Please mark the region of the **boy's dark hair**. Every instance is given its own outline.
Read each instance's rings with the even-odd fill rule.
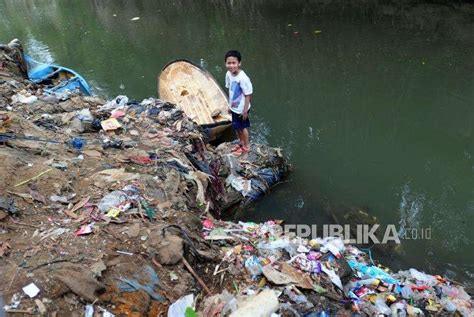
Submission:
[[[225,61],[226,61],[228,57],[236,57],[240,63],[241,59],[241,53],[239,51],[235,50],[229,50],[225,55]]]

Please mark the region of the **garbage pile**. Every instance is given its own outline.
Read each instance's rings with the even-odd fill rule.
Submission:
[[[233,296],[227,291],[206,299],[200,307],[200,316],[271,316],[334,316],[405,316],[450,315],[474,316],[473,302],[462,286],[443,277],[429,275],[413,269],[396,273],[374,263],[370,255],[351,245],[345,245],[341,239],[332,237],[308,240],[301,238],[290,232],[285,232],[279,222],[269,221],[260,224],[240,222],[236,223],[205,219],[203,223],[203,235],[205,239],[219,245],[224,255],[220,263],[215,266],[214,275],[230,274],[234,281],[228,288],[234,292]]]
[[[8,313],[101,316],[155,316],[166,314],[170,305],[188,293],[219,293],[221,280],[212,276],[211,268],[220,255],[220,250],[200,236],[202,218],[219,215],[236,206],[242,206],[261,196],[287,174],[289,165],[279,150],[254,143],[249,154],[238,157],[230,156],[232,144],[226,142],[216,147],[207,143],[202,130],[175,105],[151,97],[139,102],[122,95],[108,101],[96,97],[86,97],[72,93],[46,94],[43,86],[35,84],[24,78],[20,59],[22,48],[16,45],[0,46],[0,180],[0,301]]]
[[[122,95],[108,101],[95,97],[86,97],[72,93],[50,94],[44,92],[43,87],[25,79],[20,47],[16,42],[11,45],[0,45],[0,185],[0,302],[7,314],[28,314],[59,316],[278,316],[377,315],[408,316],[445,314],[472,315],[472,300],[460,285],[439,276],[431,276],[413,269],[404,272],[394,273],[375,265],[367,254],[335,238],[307,240],[283,232],[278,222],[271,221],[261,224],[224,222],[214,218],[259,198],[288,174],[290,167],[279,149],[253,144],[249,154],[238,157],[231,155],[231,144],[225,143],[215,147],[206,142],[203,131],[175,105],[151,97],[139,102]]]

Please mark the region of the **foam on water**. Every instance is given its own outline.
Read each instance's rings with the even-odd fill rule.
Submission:
[[[403,185],[401,195],[401,200],[399,206],[400,218],[399,222],[400,226],[398,234],[403,235],[407,228],[419,228],[420,222],[421,213],[424,207],[425,195],[415,193],[410,186],[409,182]]]
[[[28,54],[29,54],[37,61],[49,64],[53,64],[55,61],[55,59],[48,46],[39,40],[35,39],[33,35],[29,34],[26,41],[26,46]]]

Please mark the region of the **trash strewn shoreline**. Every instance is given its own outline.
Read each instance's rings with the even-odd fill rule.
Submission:
[[[341,316],[382,314],[396,316],[459,314],[467,316],[473,313],[471,297],[459,285],[440,276],[431,276],[414,269],[396,273],[374,264],[367,254],[335,238],[308,240],[285,234],[276,220],[260,224],[218,221],[222,212],[258,199],[288,174],[290,167],[280,150],[257,144],[253,145],[249,154],[242,157],[231,156],[231,144],[223,143],[216,147],[206,143],[204,131],[174,105],[152,97],[138,102],[121,95],[109,101],[69,93],[45,94],[43,87],[26,80],[18,46],[1,46],[0,52],[0,158],[2,162],[0,192],[0,291],[7,313],[58,316]]]

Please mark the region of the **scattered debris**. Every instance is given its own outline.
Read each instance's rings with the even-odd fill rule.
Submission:
[[[394,273],[374,265],[367,253],[336,239],[307,240],[283,234],[278,221],[268,221],[262,224],[225,222],[218,219],[261,197],[288,174],[290,166],[279,150],[265,145],[252,144],[249,154],[236,158],[231,155],[232,143],[223,143],[215,147],[207,143],[205,131],[183,113],[180,107],[152,97],[138,102],[121,95],[109,101],[70,93],[46,94],[42,86],[25,79],[20,46],[14,44],[0,46],[0,112],[2,135],[0,139],[1,179],[0,215],[2,235],[0,255],[8,260],[0,262],[0,282],[14,295],[5,308],[9,313],[50,314],[66,311],[68,315],[95,314],[125,316],[136,315],[167,316],[254,316],[275,314],[294,316],[320,313],[337,314],[405,314],[472,314],[472,300],[462,286],[440,276],[431,276],[415,270]],[[41,288],[42,301],[22,297],[23,283],[32,278]],[[26,290],[34,297],[38,295],[39,289],[31,286]]]

